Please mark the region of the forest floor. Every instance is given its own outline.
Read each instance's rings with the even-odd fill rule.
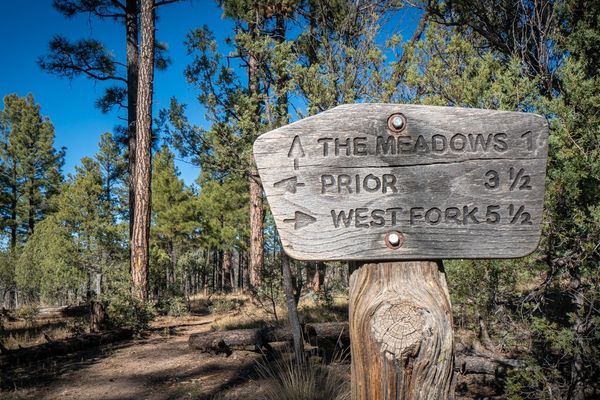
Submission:
[[[237,390],[249,393],[257,393],[260,389],[260,384],[251,379],[254,372],[254,366],[260,357],[257,353],[237,351],[229,357],[215,357],[190,350],[187,342],[190,334],[210,331],[214,316],[189,316],[177,318],[167,317],[156,319],[151,332],[144,337],[106,347],[89,359],[83,354],[81,359],[64,362],[55,361],[49,372],[47,367],[29,372],[28,383],[14,391],[0,393],[0,398],[13,399],[104,399],[108,400],[135,399],[210,399],[218,394],[233,399]],[[225,388],[229,388],[227,396],[222,393]]]
[[[248,400],[259,398],[269,381],[261,377],[256,368],[262,356],[254,351],[236,351],[229,356],[203,354],[188,347],[188,339],[191,334],[205,332],[236,322],[244,324],[246,313],[239,311],[232,313],[193,315],[178,317],[158,317],[147,332],[141,337],[57,358],[15,371],[11,374],[13,390],[0,392],[0,400],[39,399],[92,400],[99,399],[114,400],[137,399],[162,400],[188,399],[209,400],[243,399]],[[349,375],[349,368],[342,366],[342,373]]]

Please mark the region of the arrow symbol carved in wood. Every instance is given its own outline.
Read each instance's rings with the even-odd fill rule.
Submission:
[[[316,222],[316,218],[308,214],[304,213],[300,211],[296,211],[295,213],[295,217],[294,218],[286,219],[283,220],[284,223],[294,223],[294,230],[300,229],[309,225],[315,222]]]
[[[274,183],[274,187],[284,187],[286,192],[295,193],[296,193],[297,189],[297,187],[301,187],[305,186],[305,183],[299,182],[298,181],[298,177],[294,176]]]
[[[300,139],[299,135],[296,135],[293,140],[290,148],[288,153],[288,157],[294,157],[294,170],[297,170],[299,168],[298,163],[298,157],[304,157],[305,155]]]

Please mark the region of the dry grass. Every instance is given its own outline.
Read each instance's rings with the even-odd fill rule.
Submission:
[[[17,321],[5,322],[3,331],[0,331],[0,340],[7,349],[16,349],[20,347],[28,347],[42,344],[47,342],[46,335],[53,340],[60,340],[71,336],[77,332],[82,332],[86,330],[88,325],[86,318],[63,318],[61,319],[42,319],[31,321]]]
[[[258,363],[258,371],[260,376],[268,381],[264,398],[266,400],[350,400],[349,370],[348,366],[334,365],[329,366],[322,362],[310,359],[300,364],[290,357],[283,357],[274,361]]]
[[[277,309],[277,320],[270,310],[266,310],[255,302],[247,295],[220,295],[211,297],[211,303],[221,305],[213,308],[216,319],[210,327],[214,330],[223,330],[255,328],[287,322],[287,309],[284,304],[278,304]],[[334,298],[330,304],[326,305],[320,303],[310,296],[305,296],[300,301],[298,308],[299,319],[304,323],[346,321],[348,317],[348,300],[344,297]]]
[[[238,329],[255,328],[278,323],[274,315],[253,301],[251,297],[247,295],[222,295],[213,297],[213,314],[216,318],[211,327],[214,330],[223,330]],[[287,315],[282,307],[277,307],[277,312],[279,320]],[[215,307],[214,305],[220,305]]]
[[[298,306],[298,311],[300,320],[307,323],[324,322],[340,322],[348,320],[348,297],[334,297],[332,302],[328,304],[322,304],[313,297],[305,296],[300,302]]]

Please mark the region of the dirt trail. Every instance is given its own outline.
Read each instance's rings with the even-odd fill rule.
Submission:
[[[117,345],[108,353],[90,360],[82,360],[73,364],[65,371],[46,384],[13,392],[8,398],[62,399],[69,400],[81,399],[86,400],[104,399],[109,400],[142,399],[154,400],[179,399],[210,399],[217,395],[219,399],[232,399],[243,397],[241,392],[256,393],[260,390],[260,384],[249,378],[258,357],[254,352],[237,352],[230,357],[212,357],[192,351],[188,348],[187,341],[190,334],[209,331],[213,316],[158,320],[153,331],[148,337]],[[223,395],[226,388],[227,396]],[[4,394],[0,393],[0,400]]]

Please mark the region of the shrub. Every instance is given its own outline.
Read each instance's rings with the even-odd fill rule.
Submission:
[[[17,318],[21,318],[25,320],[27,324],[31,325],[37,317],[39,313],[39,306],[33,303],[29,303],[20,307],[15,314]]]
[[[218,298],[214,300],[208,310],[213,314],[220,314],[235,310],[240,306],[240,302],[235,299],[223,298]]]
[[[168,296],[160,299],[157,305],[157,311],[162,315],[167,315],[177,317],[183,316],[188,314],[189,312],[188,306],[186,301],[183,297],[179,296]]]
[[[155,318],[155,311],[152,305],[147,303],[145,304],[130,294],[119,293],[112,298],[108,307],[108,315],[110,320],[113,325],[121,327],[129,327],[135,331],[138,332],[148,328],[150,323]]]

